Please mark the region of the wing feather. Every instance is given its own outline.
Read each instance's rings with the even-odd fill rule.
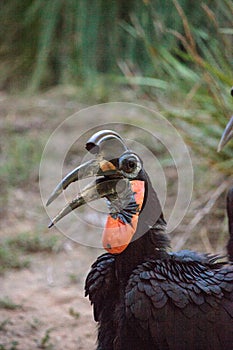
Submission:
[[[148,337],[153,340],[153,349],[171,349],[208,350],[232,349],[233,339],[233,265],[220,265],[214,262],[197,260],[193,259],[184,259],[180,256],[176,257],[174,253],[171,258],[160,261],[149,260],[137,268],[130,277],[125,294],[126,316],[129,323],[145,338],[145,330],[149,331]]]
[[[107,306],[106,300],[111,299],[112,295],[109,299],[109,295],[115,289],[114,266],[114,256],[110,254],[104,254],[97,258],[97,259],[91,267],[91,270],[88,275],[86,279],[85,286],[85,296],[89,296],[89,298],[94,307],[94,317],[95,321],[100,321],[100,316],[103,311]]]

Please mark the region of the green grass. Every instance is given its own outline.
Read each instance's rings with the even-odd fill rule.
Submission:
[[[42,145],[37,137],[28,135],[11,133],[9,129],[9,132],[4,135],[1,141],[1,158],[0,179],[2,179],[7,186],[14,187],[19,187],[27,184],[32,179],[37,177],[38,168],[42,150]]]
[[[0,250],[0,274],[10,269],[17,269],[28,268],[30,265],[30,259],[28,255],[34,253],[45,252],[49,253],[54,251],[58,239],[56,236],[52,236],[46,237],[45,235],[38,233],[34,233],[34,234],[26,232],[27,233],[22,233],[14,237],[10,238],[6,238],[1,241]]]
[[[171,52],[176,48],[179,39],[175,36],[168,33],[167,28],[183,33],[182,22],[179,15],[174,8],[172,0],[159,0],[147,1],[139,0],[123,2],[95,0],[91,3],[83,0],[71,0],[64,2],[57,0],[26,0],[22,1],[13,0],[4,2],[1,7],[0,18],[2,25],[0,29],[0,87],[11,89],[24,87],[29,92],[56,84],[73,83],[81,85],[87,80],[92,81],[99,73],[118,74],[119,70],[118,66],[119,62],[126,60],[134,70],[150,74],[154,68],[150,58],[151,50],[157,51],[160,46]],[[206,13],[200,10],[200,3],[187,0],[180,0],[182,7],[193,24],[200,32],[205,30],[209,25]],[[211,9],[217,16],[221,24],[221,33],[231,33],[225,21],[226,16],[230,17],[230,0],[226,10],[222,2],[203,0],[201,4],[205,6],[211,5]],[[163,66],[160,65],[156,68],[166,74]],[[144,36],[149,46],[143,48]],[[212,13],[207,11],[210,17]]]
[[[0,274],[3,274],[6,270],[11,269],[20,269],[29,267],[30,263],[29,259],[27,258],[22,257],[22,256],[17,249],[12,249],[5,241],[4,243],[0,245]]]
[[[43,349],[51,350],[54,349],[54,345],[51,342],[51,334],[50,336],[51,332],[55,329],[53,328],[49,328],[51,329],[47,329],[44,335],[40,341],[38,343],[38,348]]]
[[[21,233],[21,234],[12,238],[7,239],[7,245],[13,249],[16,249],[25,253],[51,252],[53,251],[58,239],[56,236],[45,236],[44,234],[36,233],[34,234],[27,232],[23,233]]]
[[[10,298],[6,297],[1,299],[0,300],[0,309],[14,310],[17,309],[22,308],[22,305],[14,303]]]
[[[4,131],[5,132],[1,135],[0,144],[0,184],[1,182],[0,191],[0,217],[2,217],[6,214],[9,194],[11,188],[24,187],[38,181],[38,174],[39,164],[42,152],[42,143],[41,139],[31,135],[25,134],[18,134],[12,131],[9,125],[9,129]]]
[[[11,344],[8,346],[4,345],[0,343],[0,350],[18,350],[18,342],[16,341],[11,341]]]
[[[232,151],[230,144],[221,153],[217,153],[217,146],[224,128],[232,112],[232,100],[230,93],[233,75],[232,74],[233,69],[232,60],[233,53],[231,28],[233,23],[233,8],[231,0],[213,1],[210,8],[206,2],[198,3],[200,16],[205,16],[205,27],[195,26],[195,16],[190,19],[190,13],[185,11],[177,0],[173,0],[172,12],[178,14],[182,27],[179,31],[165,25],[161,17],[163,30],[161,39],[169,35],[177,39],[180,45],[172,50],[155,42],[159,39],[159,34],[155,24],[152,34],[148,32],[142,21],[135,20],[130,29],[136,40],[141,39],[141,46],[147,53],[153,67],[148,77],[145,70],[140,73],[129,76],[125,74],[126,83],[135,85],[151,100],[158,104],[163,115],[170,119],[196,154],[209,166],[231,176],[233,164]],[[155,8],[151,1],[148,5],[151,9],[150,13],[151,21],[158,24]]]
[[[69,315],[76,319],[79,319],[80,317],[80,313],[75,310],[74,308],[70,307],[69,310]]]
[[[10,321],[8,318],[6,319],[1,322],[0,323],[0,333],[2,331],[6,331],[6,327],[10,322]]]

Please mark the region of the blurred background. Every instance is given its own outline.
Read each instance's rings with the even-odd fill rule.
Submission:
[[[73,243],[54,230],[48,233],[47,226],[48,220],[40,199],[38,170],[43,149],[50,134],[66,118],[85,107],[99,103],[120,101],[137,103],[157,110],[176,127],[189,147],[194,167],[194,186],[192,203],[183,223],[171,234],[173,250],[188,248],[213,253],[225,254],[228,231],[225,209],[226,192],[232,181],[233,154],[232,142],[221,153],[217,153],[217,146],[224,128],[232,113],[232,99],[229,91],[233,83],[232,69],[233,45],[233,3],[229,0],[207,0],[196,2],[185,0],[86,1],[82,0],[2,0],[0,6],[0,231],[0,350],[55,349],[94,349],[95,333],[91,308],[83,296],[83,281],[92,261],[101,251]],[[174,201],[176,194],[175,181],[177,174],[165,153],[161,151],[162,165],[166,172],[170,202]],[[69,171],[79,158],[79,149],[75,147],[66,159],[65,166]]]

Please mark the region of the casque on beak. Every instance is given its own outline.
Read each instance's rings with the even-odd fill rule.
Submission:
[[[89,185],[73,200],[64,207],[52,220],[49,226],[49,228],[73,210],[81,206],[86,203],[94,200],[112,195],[116,192],[116,186],[120,178],[122,177],[121,174],[114,164],[114,162],[121,154],[127,150],[126,146],[119,134],[110,130],[103,130],[94,134],[86,143],[86,149],[91,153],[96,155],[96,158],[89,161],[79,166],[69,173],[56,187],[49,198],[46,205],[51,204],[59,195],[63,191],[72,183],[76,181],[90,177],[101,177]]]

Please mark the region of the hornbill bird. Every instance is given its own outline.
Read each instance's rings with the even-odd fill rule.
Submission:
[[[230,261],[233,261],[233,187],[228,191],[227,198],[227,209],[228,221],[229,231],[230,237],[228,242],[227,247],[228,254]],[[221,151],[224,146],[233,138],[233,116],[232,116],[225,129],[219,144],[218,147],[218,151]],[[231,91],[232,97],[233,95],[233,87]]]
[[[71,211],[90,201],[106,197],[109,212],[103,232],[102,243],[107,253],[101,255],[93,264],[85,282],[85,293],[93,304],[94,318],[98,323],[98,341],[97,350],[228,350],[233,349],[233,263],[220,261],[216,255],[203,254],[185,250],[178,252],[169,252],[169,239],[166,233],[166,224],[158,198],[147,173],[139,156],[128,148],[119,134],[110,130],[103,130],[94,134],[88,141],[86,145],[87,150],[96,155],[92,159],[73,170],[59,183],[48,200],[48,205],[72,182],[96,175],[98,180],[88,186],[51,221],[50,227]]]

